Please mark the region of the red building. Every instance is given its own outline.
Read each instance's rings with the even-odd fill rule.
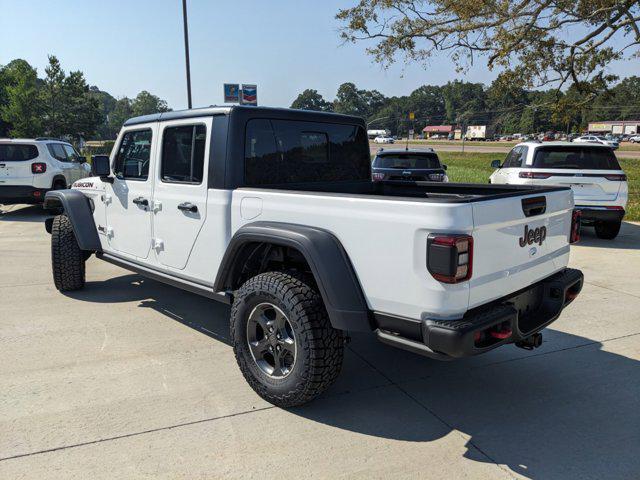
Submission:
[[[432,138],[437,135],[437,136],[441,136],[446,137],[455,130],[452,125],[433,125],[431,126],[426,126],[423,130],[423,132],[427,138]]]

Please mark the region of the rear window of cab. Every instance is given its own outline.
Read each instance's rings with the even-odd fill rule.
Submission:
[[[34,159],[38,157],[38,150],[35,144],[17,144],[11,143],[9,144],[0,144],[0,162],[19,161],[25,161]]]
[[[585,147],[541,147],[536,150],[532,168],[561,169],[607,170],[619,170],[621,169],[615,155],[611,149],[599,147]]]

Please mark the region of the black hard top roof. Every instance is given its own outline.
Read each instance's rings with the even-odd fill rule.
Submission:
[[[248,114],[252,117],[267,115],[272,118],[284,118],[296,120],[301,120],[323,122],[338,122],[364,124],[363,119],[359,117],[328,112],[323,112],[304,110],[283,108],[248,106],[239,106],[214,106],[199,108],[166,112],[130,118],[123,124],[125,126],[162,121],[225,114],[230,114],[233,112]]]

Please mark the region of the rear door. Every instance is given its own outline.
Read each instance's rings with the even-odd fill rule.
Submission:
[[[31,164],[38,159],[39,155],[38,147],[34,144],[7,142],[0,142],[0,185],[33,185],[33,176]]]
[[[105,183],[105,195],[108,245],[116,252],[142,259],[148,259],[151,243],[151,204],[153,188],[153,178],[151,174],[157,142],[157,123],[132,126],[123,130],[112,160],[112,169],[115,178],[113,184]]]
[[[477,306],[528,286],[558,271],[567,265],[569,257],[569,237],[573,205],[571,192],[567,189],[549,192],[481,201],[473,203],[474,232],[473,273],[470,283],[470,308]]]
[[[522,165],[527,152],[527,147],[523,146],[515,146],[507,156],[501,168],[496,173],[494,177],[494,183],[503,184],[512,183],[513,177],[518,177],[519,169]]]
[[[212,117],[202,117],[160,123],[159,132],[160,145],[158,151],[158,166],[153,201],[154,216],[153,225],[153,242],[158,262],[164,266],[181,270],[185,269],[193,247],[205,221],[207,213],[207,176]]]
[[[71,163],[70,173],[72,177],[72,183],[85,177],[85,169],[86,165],[80,162],[80,155],[76,151],[71,145],[64,144],[62,145],[67,156],[68,161]]]

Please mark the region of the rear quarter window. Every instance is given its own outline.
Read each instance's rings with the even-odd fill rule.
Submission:
[[[608,170],[620,170],[620,166],[612,150],[607,148],[595,147],[543,147],[536,150],[533,164],[533,168],[560,169]]]
[[[287,120],[253,119],[247,122],[245,134],[245,182],[246,186],[269,185],[277,185],[293,183],[304,183],[370,180],[370,158],[367,138],[364,130],[360,125],[338,124]]]
[[[38,157],[38,150],[36,145],[30,144],[10,144],[0,144],[0,162],[19,161],[25,161],[34,159]]]

